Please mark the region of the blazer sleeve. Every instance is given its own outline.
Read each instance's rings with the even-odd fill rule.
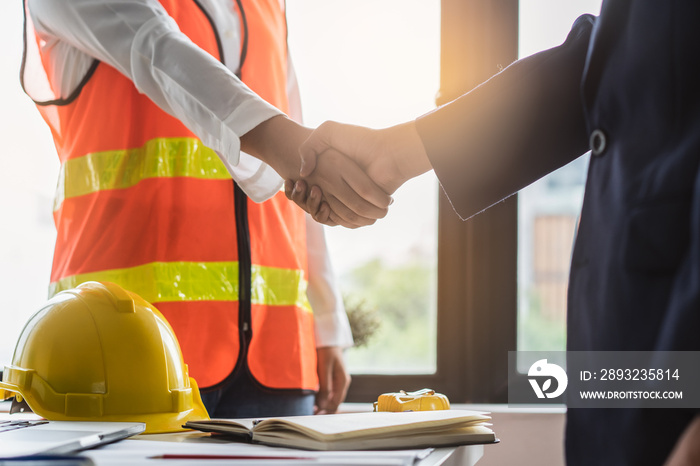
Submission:
[[[444,190],[461,218],[466,219],[502,200],[545,175],[573,160],[587,151],[587,134],[580,90],[591,33],[596,18],[586,15],[577,19],[565,42],[560,46],[538,53],[515,62],[501,72],[463,96],[417,119],[416,124],[428,156]]]

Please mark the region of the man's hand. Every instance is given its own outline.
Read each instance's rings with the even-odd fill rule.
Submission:
[[[336,223],[351,228],[368,225],[385,216],[391,197],[373,181],[368,176],[356,163],[334,150],[328,150],[324,155],[323,159],[317,163],[313,174],[308,177],[308,182],[319,187],[324,192],[324,200],[333,212],[333,218]],[[310,135],[311,130],[295,123],[284,116],[276,116],[260,124],[241,137],[241,149],[269,164],[285,179],[298,180],[301,167],[300,146]]]
[[[351,228],[355,228],[375,223],[376,219],[383,218],[387,213],[392,198],[372,180],[365,171],[349,158],[334,149],[328,149],[317,162],[314,172],[305,178],[308,185],[317,186],[322,191],[324,202],[329,206],[330,212],[329,216],[332,223]]]
[[[340,347],[323,347],[317,348],[318,372],[320,387],[316,399],[315,414],[332,414],[336,412],[339,406],[345,399],[351,379],[345,367],[342,350]]]
[[[323,194],[318,186],[312,186],[309,188],[305,181],[302,179],[296,181],[287,179],[285,182],[285,193],[287,197],[312,216],[315,221],[331,226],[335,226],[339,224],[332,219],[332,213],[328,203],[323,201]]]
[[[294,184],[288,181],[285,188],[287,196],[312,215],[315,220],[331,225],[342,224],[343,215],[335,210],[334,205],[327,201],[328,194],[322,186],[316,184],[312,177],[328,155],[336,150],[349,157],[359,165],[376,184],[390,195],[404,182],[431,169],[430,164],[419,136],[412,122],[381,130],[374,130],[362,127],[331,122],[326,122],[313,131],[300,148],[302,163],[300,174],[304,180],[299,180]]]
[[[400,168],[395,157],[394,150],[386,130],[375,130],[363,127],[328,121],[319,126],[300,147],[301,161],[301,167],[300,176],[307,177],[313,173],[322,155],[329,149],[334,149],[353,159],[363,168],[377,177],[376,183],[387,192],[392,193],[404,182],[399,179]]]

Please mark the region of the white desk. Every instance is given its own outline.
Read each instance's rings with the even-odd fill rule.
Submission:
[[[91,458],[97,466],[138,466],[142,465],[155,466],[211,466],[234,465],[275,466],[305,466],[310,465],[359,466],[472,466],[483,456],[484,445],[475,445],[421,450],[335,452],[314,452],[232,442],[213,438],[208,434],[197,432],[183,432],[174,434],[141,435],[91,450],[82,451],[79,455]],[[9,402],[0,402],[0,418],[39,417],[32,414],[8,415]],[[222,459],[204,459],[200,458],[182,459],[167,459],[153,458],[164,455],[218,456]],[[239,459],[227,458],[223,457],[239,457]]]
[[[327,465],[338,466],[414,466],[473,466],[483,455],[484,445],[477,445],[421,450],[330,452],[316,452],[231,442],[211,438],[208,434],[190,432],[174,434],[143,435],[92,450],[83,451],[80,455],[89,457],[99,466],[114,466],[127,464],[131,466],[149,465],[162,466],[209,466],[232,465],[277,466]],[[153,458],[169,454],[171,458]]]

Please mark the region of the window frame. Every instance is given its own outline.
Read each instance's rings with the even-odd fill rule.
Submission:
[[[517,319],[517,249],[518,227],[517,194],[465,222],[460,220],[442,191],[439,198],[438,227],[437,353],[437,366],[435,374],[403,375],[354,374],[347,398],[347,402],[372,402],[380,393],[431,388],[447,395],[453,403],[502,403],[507,401],[508,383],[508,351],[516,351]],[[435,102],[440,105],[461,96],[518,58],[518,0],[441,0],[441,67],[440,88]]]

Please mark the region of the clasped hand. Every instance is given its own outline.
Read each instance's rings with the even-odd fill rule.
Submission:
[[[318,222],[333,226],[338,225],[353,228],[373,224],[376,220],[385,216],[392,200],[391,194],[407,180],[431,169],[430,164],[413,122],[408,123],[381,130],[375,130],[362,127],[331,122],[326,122],[313,131],[300,147],[301,167],[299,179],[286,179],[285,190],[287,197],[306,211]]]

